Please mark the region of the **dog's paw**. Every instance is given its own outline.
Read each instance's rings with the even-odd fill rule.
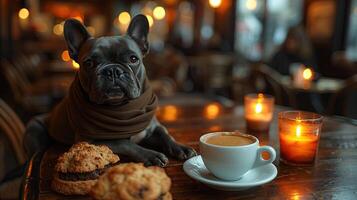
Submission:
[[[163,154],[155,151],[146,151],[142,156],[142,162],[143,162],[145,166],[158,166],[163,167],[167,165],[169,161],[167,157]]]
[[[182,160],[186,160],[197,155],[196,151],[193,148],[189,147],[177,143],[173,143],[168,147],[167,151],[168,155],[177,159]]]

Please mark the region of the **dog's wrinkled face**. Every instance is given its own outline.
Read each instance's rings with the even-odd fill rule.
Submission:
[[[137,15],[131,22],[128,28],[127,34],[123,36],[119,36],[92,38],[82,24],[78,21],[73,19],[67,20],[64,26],[64,33],[68,48],[71,58],[80,64],[79,77],[82,87],[89,96],[90,101],[100,104],[118,105],[140,96],[146,76],[142,58],[148,53],[148,47],[147,36],[149,29],[148,22],[145,16],[141,15]]]

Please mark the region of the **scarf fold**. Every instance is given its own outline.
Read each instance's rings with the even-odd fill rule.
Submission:
[[[50,135],[60,142],[70,144],[76,142],[79,138],[89,140],[121,139],[130,137],[144,130],[150,123],[155,113],[157,105],[157,98],[147,80],[145,80],[144,86],[145,90],[140,97],[133,99],[122,105],[115,106],[111,105],[101,105],[90,102],[86,93],[84,92],[79,80],[78,75],[76,75],[75,79],[71,86],[69,93],[53,111],[51,114],[49,124],[49,129]]]

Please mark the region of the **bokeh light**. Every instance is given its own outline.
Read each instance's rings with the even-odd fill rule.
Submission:
[[[76,19],[82,23],[84,22],[84,20],[82,16],[76,16],[72,18]]]
[[[23,8],[19,10],[18,14],[19,18],[23,19],[27,19],[29,17],[29,13],[30,14],[28,9],[27,8]]]
[[[218,8],[221,4],[222,2],[222,0],[209,0],[209,2],[210,6],[214,8]]]
[[[246,2],[246,6],[248,10],[255,10],[257,7],[257,0],[247,0]]]
[[[73,60],[72,63],[73,68],[75,69],[79,69],[80,67],[80,65],[76,62]]]
[[[63,25],[61,22],[60,24],[56,24],[53,28],[53,32],[54,34],[59,36],[63,34]]]
[[[159,109],[159,113],[158,114],[162,120],[167,121],[173,121],[177,120],[178,114],[178,110],[176,106],[172,105],[166,105],[168,106],[164,106]]]
[[[129,13],[125,11],[123,12],[121,12],[118,17],[119,23],[123,24],[125,25],[130,23],[131,17]]]
[[[146,15],[147,19],[149,23],[150,28],[152,25],[153,27],[154,22],[153,18],[149,15]]]
[[[313,74],[312,70],[310,68],[306,68],[305,70],[304,68],[303,75],[304,79],[308,80],[312,78]]]
[[[153,11],[153,15],[155,19],[160,20],[165,18],[166,13],[164,8],[160,6],[156,6],[158,7],[155,7]]]
[[[62,60],[66,62],[69,61],[70,61],[71,58],[70,57],[68,50],[64,50],[61,55]]]
[[[218,116],[220,112],[220,108],[219,104],[215,103],[211,103],[207,105],[204,110],[204,116],[208,119],[214,119]]]

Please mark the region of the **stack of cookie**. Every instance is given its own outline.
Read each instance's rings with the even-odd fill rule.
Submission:
[[[86,142],[82,142],[74,145],[68,151],[58,158],[57,163],[55,167],[55,172],[54,177],[52,183],[52,189],[60,193],[67,195],[83,195],[87,194],[90,190],[96,183],[99,176],[108,168],[115,165],[119,162],[119,157],[115,154],[106,146],[98,146],[89,144]]]
[[[52,189],[59,193],[67,195],[85,195],[90,194],[95,200],[130,200],[134,199],[151,200],[171,200],[172,197],[169,191],[171,186],[171,181],[162,168],[158,167],[146,167],[141,163],[134,163],[118,164],[120,158],[112,152],[107,146],[97,146],[84,142],[73,145],[68,151],[58,158],[52,183]]]

